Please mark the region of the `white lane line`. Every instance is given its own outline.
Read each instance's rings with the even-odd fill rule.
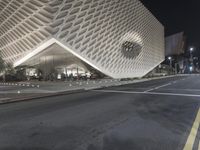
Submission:
[[[197,134],[200,122],[200,109],[199,109],[196,117],[191,130],[186,143],[183,150],[192,150],[194,145],[194,144]]]
[[[110,90],[90,90],[94,92],[108,93],[116,93],[129,94],[150,94],[148,93],[142,92],[128,91],[124,91]]]
[[[174,96],[189,97],[200,97],[200,95],[194,94],[183,94],[169,93],[154,92],[142,92],[128,91],[122,91],[108,90],[90,90],[95,92],[110,93],[115,93],[130,94],[137,94],[152,95],[159,95],[170,96]]]
[[[170,88],[166,88],[161,90],[172,90],[185,91],[193,91],[196,92],[194,91],[199,92],[200,90],[200,89],[182,89],[178,88],[180,89]]]
[[[200,142],[199,140],[198,150],[200,150]]]
[[[170,83],[156,87],[154,88],[157,89],[171,85],[171,83]]]
[[[145,92],[145,93],[155,90],[155,88],[151,88],[153,89],[149,89],[143,92]]]
[[[170,83],[166,84],[159,86],[156,87],[145,91],[143,92],[148,92],[159,89],[163,87],[165,87],[171,85],[173,83]]]

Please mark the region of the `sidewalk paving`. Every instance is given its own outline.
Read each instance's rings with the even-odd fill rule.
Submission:
[[[161,76],[163,77],[146,78],[130,80],[126,81],[122,81],[114,79],[105,79],[97,80],[77,81],[72,81],[44,82],[37,82],[39,81],[25,82],[5,83],[0,83],[0,88],[1,86],[0,93],[0,104],[8,103],[12,102],[21,101],[39,98],[50,96],[55,96],[61,94],[70,94],[76,92],[81,92],[93,89],[96,89],[106,87],[117,86],[121,85],[130,84],[148,81],[158,79],[173,77],[174,76]]]

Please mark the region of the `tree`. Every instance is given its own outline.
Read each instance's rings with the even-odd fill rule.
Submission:
[[[5,70],[5,63],[2,57],[1,56],[0,54],[0,74],[4,72]]]
[[[5,77],[6,79],[6,75],[14,75],[15,73],[15,71],[12,64],[10,63],[6,63],[3,59],[1,53],[0,54],[0,75],[2,75],[4,83],[6,81]]]
[[[6,63],[5,66],[5,74],[10,75],[14,75],[15,73],[14,67],[13,67],[12,63]]]
[[[0,75],[4,76],[3,77],[3,81],[5,82],[5,70],[6,66],[5,65],[5,61],[3,59],[1,53],[0,55]]]

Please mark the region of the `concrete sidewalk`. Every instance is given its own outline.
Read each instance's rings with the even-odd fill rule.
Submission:
[[[67,91],[79,89],[87,89],[100,88],[104,87],[117,86],[122,85],[135,83],[148,81],[158,79],[172,77],[174,76],[161,76],[163,77],[146,78],[138,79],[123,81],[115,79],[108,79],[90,80],[70,81],[64,81],[50,82],[46,82],[40,81],[42,82],[36,81],[23,82],[7,83],[0,83],[0,86],[8,87],[12,87],[11,89],[2,91],[0,89],[0,94],[5,93],[54,93]]]
[[[60,82],[62,81],[56,82],[28,82],[8,83],[0,83],[0,104],[3,104],[13,102],[28,100],[39,98],[54,96],[60,95],[63,94],[71,94],[77,92],[82,92],[93,89],[97,89],[105,87],[119,86],[121,85],[132,84],[142,82],[159,79],[174,77],[175,76],[164,76],[160,77],[148,78],[130,80],[126,81],[122,81],[113,79],[90,80],[86,81],[70,81]]]

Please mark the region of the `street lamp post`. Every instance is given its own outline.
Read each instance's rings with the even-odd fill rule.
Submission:
[[[194,67],[193,62],[193,55],[194,47],[190,47],[189,52],[190,50],[190,68],[189,66],[190,72],[192,72]]]
[[[190,49],[190,59],[193,60],[193,54],[194,48],[192,46]]]
[[[192,47],[190,47],[190,52],[193,52],[194,48]]]
[[[172,66],[172,57],[169,56],[168,59],[170,62],[170,69]]]
[[[172,67],[172,57],[170,56],[169,55],[168,59],[170,63],[170,75],[172,70],[173,70]]]

